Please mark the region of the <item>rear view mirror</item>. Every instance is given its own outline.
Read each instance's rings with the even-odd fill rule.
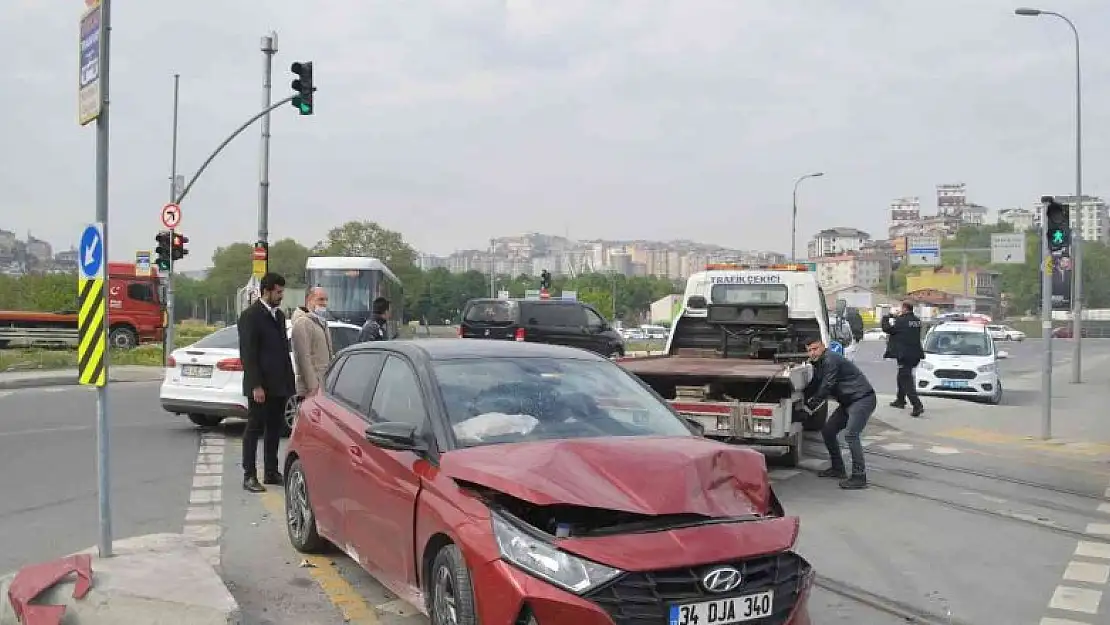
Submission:
[[[395,451],[410,451],[418,453],[423,453],[427,451],[426,442],[417,436],[417,426],[408,423],[398,422],[380,422],[369,426],[365,432],[366,440],[379,448]]]
[[[1001,350],[997,352],[996,357],[999,359],[1005,359],[1009,357],[1009,353],[1005,350]]]
[[[708,305],[707,299],[703,296],[699,295],[695,295],[688,298],[687,303],[687,308],[692,309],[706,309]]]

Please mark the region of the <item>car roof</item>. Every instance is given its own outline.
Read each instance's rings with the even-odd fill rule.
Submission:
[[[595,353],[575,348],[539,343],[477,339],[439,338],[440,339],[402,340],[360,343],[349,346],[340,352],[389,350],[401,352],[413,358],[437,361],[460,359],[489,358],[505,358],[518,357],[587,360],[600,361],[605,359]]]
[[[986,332],[986,326],[982,324],[963,322],[943,322],[935,327],[933,331],[944,332],[963,332],[982,333]]]
[[[501,302],[539,304],[547,305],[548,304],[571,304],[584,305],[582,301],[556,298],[542,299],[518,298],[474,298],[467,302],[468,305],[480,303]]]

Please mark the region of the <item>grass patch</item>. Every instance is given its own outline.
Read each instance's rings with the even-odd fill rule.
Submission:
[[[0,351],[0,372],[69,369],[75,369],[77,365],[77,355],[75,350],[61,349],[11,349]],[[109,365],[147,366],[156,367],[163,367],[162,350],[161,345],[147,345],[131,350],[111,350],[109,354]]]

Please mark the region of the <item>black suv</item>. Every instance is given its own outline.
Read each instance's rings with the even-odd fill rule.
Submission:
[[[523,299],[484,299],[471,299],[465,306],[458,334],[462,338],[513,340],[569,346],[589,350],[610,358],[624,356],[624,345],[621,337],[593,307],[578,301],[550,299],[545,300]]]

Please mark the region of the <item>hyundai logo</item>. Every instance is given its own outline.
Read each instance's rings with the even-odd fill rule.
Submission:
[[[740,571],[733,567],[728,566],[713,569],[702,578],[702,584],[707,591],[715,593],[723,593],[731,591],[740,586],[742,582],[742,576]]]

